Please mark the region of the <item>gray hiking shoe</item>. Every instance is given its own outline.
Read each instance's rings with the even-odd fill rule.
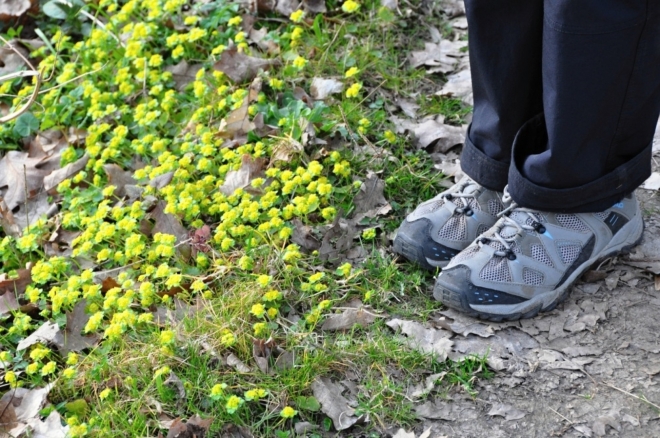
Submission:
[[[394,251],[399,254],[429,270],[446,266],[453,257],[469,245],[475,238],[489,229],[497,220],[497,216],[505,207],[502,198],[503,194],[485,188],[465,175],[463,178],[448,190],[421,204],[401,224],[394,242]]]
[[[641,241],[644,226],[639,205],[635,197],[631,195],[604,212],[571,214],[548,213],[517,207],[513,202],[493,227],[454,258],[448,266],[438,275],[434,289],[434,297],[444,304],[473,316],[494,321],[528,318],[552,309],[567,297],[571,285],[593,264],[608,257],[627,252]]]

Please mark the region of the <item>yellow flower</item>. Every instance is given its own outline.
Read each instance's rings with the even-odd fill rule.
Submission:
[[[227,401],[225,406],[229,414],[232,414],[236,412],[240,406],[244,403],[243,399],[234,395],[232,395]]]
[[[271,290],[264,294],[263,300],[267,302],[270,302],[275,301],[281,298],[282,296],[281,292],[280,292],[276,290]]]
[[[353,0],[346,0],[342,5],[342,9],[343,11],[348,13],[352,13],[356,11],[360,8],[361,5],[357,2]]]
[[[366,240],[370,240],[374,239],[376,235],[376,231],[375,228],[371,228],[364,230],[362,233],[362,238],[364,238]]]
[[[223,383],[221,384],[217,384],[213,386],[211,390],[210,397],[215,400],[217,400],[221,398],[224,394],[224,390],[226,389],[227,385]]]
[[[280,416],[284,418],[293,418],[298,412],[290,406],[285,406],[280,413]]]
[[[259,318],[263,317],[266,311],[265,307],[262,304],[258,303],[252,306],[250,313]]]
[[[304,58],[300,56],[298,56],[294,59],[293,64],[294,66],[299,69],[303,69],[307,63],[308,61]]]
[[[227,24],[230,26],[237,26],[241,24],[242,23],[242,19],[241,16],[236,16],[230,19],[229,20]]]
[[[346,71],[345,76],[346,78],[350,78],[354,76],[360,72],[360,70],[356,67],[351,67]]]
[[[160,333],[160,343],[163,345],[173,344],[175,337],[175,333],[171,330],[165,330]]]
[[[44,376],[54,373],[56,369],[56,364],[54,361],[50,361],[42,368],[41,373]]]
[[[362,87],[362,83],[355,83],[350,86],[345,93],[346,97],[350,98],[357,97]]]
[[[111,393],[111,389],[110,388],[106,388],[99,394],[99,398],[102,400],[103,400],[109,397]]]
[[[384,132],[384,135],[385,139],[390,143],[394,143],[396,140],[396,136],[392,131],[388,130]]]
[[[263,274],[265,275],[259,275],[256,281],[260,286],[264,287],[268,286],[269,283],[270,285],[271,280],[271,276],[267,275]]]
[[[302,21],[304,15],[304,11],[302,10],[298,10],[296,11],[291,13],[289,18],[293,21],[293,22],[298,23]]]

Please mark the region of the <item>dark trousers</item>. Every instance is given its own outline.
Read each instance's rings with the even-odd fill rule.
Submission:
[[[652,139],[660,111],[660,0],[465,0],[469,28],[469,48],[474,96],[474,114],[461,159],[464,172],[488,189],[501,190],[508,184],[508,192],[519,205],[544,211],[593,212],[605,210],[639,186],[650,175]]]

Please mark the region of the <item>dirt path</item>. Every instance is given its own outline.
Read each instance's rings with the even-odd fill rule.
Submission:
[[[431,427],[431,436],[472,437],[590,437],[595,436],[660,437],[660,410],[652,405],[660,406],[660,314],[660,291],[656,290],[653,273],[626,264],[660,260],[660,221],[656,213],[660,204],[655,193],[640,190],[639,196],[646,210],[653,213],[645,217],[647,227],[643,244],[631,255],[607,262],[598,271],[585,274],[585,280],[602,279],[577,283],[568,300],[553,311],[531,320],[502,324],[488,324],[495,333],[486,339],[472,334],[455,341],[455,349],[468,348],[474,350],[490,348],[490,363],[499,370],[493,379],[479,382],[476,386],[478,394],[474,400],[468,394],[454,393],[447,399],[435,399],[417,412],[428,418],[418,431]],[[453,318],[455,323],[480,327],[482,323],[451,312],[442,312],[442,317]]]

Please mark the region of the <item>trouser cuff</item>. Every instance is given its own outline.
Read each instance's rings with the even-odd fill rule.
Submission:
[[[468,127],[465,141],[461,155],[460,160],[462,171],[479,184],[489,189],[502,192],[507,183],[509,168],[509,163],[500,162],[486,155],[475,146],[470,138],[470,128]]]
[[[508,191],[514,201],[520,206],[542,211],[573,213],[598,212],[606,210],[632,192],[650,176],[651,169],[652,143],[627,162],[601,177],[591,182],[578,187],[562,189],[555,189],[539,186],[525,177],[522,171],[526,151],[537,149],[540,141],[547,141],[543,117],[542,113],[527,122],[519,131],[514,141],[512,161],[508,172]],[[584,163],[585,167],[590,164]]]

